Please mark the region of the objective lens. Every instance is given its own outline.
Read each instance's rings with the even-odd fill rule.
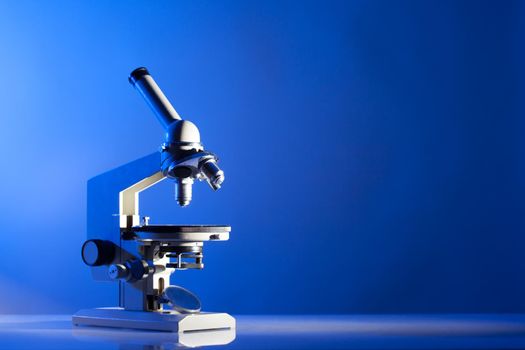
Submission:
[[[217,190],[220,188],[225,178],[224,173],[218,166],[215,160],[210,159],[201,165],[201,170],[207,178],[207,180],[212,189]]]
[[[188,205],[191,201],[192,197],[192,188],[193,180],[190,178],[176,178],[176,199],[179,205],[183,207]]]

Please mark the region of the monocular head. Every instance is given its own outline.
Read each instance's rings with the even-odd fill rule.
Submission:
[[[129,79],[130,83],[139,91],[153,111],[166,131],[164,143],[161,148],[161,170],[165,176],[174,179],[176,184],[176,200],[180,206],[187,206],[192,200],[192,186],[195,179],[206,180],[213,190],[218,190],[224,181],[224,172],[219,168],[217,156],[210,152],[205,151],[200,139],[200,133],[196,125],[191,122],[180,117],[151,76],[146,68],[142,67],[132,71]]]
[[[200,142],[200,134],[197,128],[192,122],[185,120],[179,120],[173,122],[167,129],[165,142],[161,148],[162,170],[166,176],[175,180],[176,186],[176,200],[180,206],[188,206],[192,199],[192,186],[195,179],[200,180],[206,180],[213,190],[218,190],[221,186],[224,180],[224,173],[219,167],[217,163],[218,159],[216,155],[210,152],[205,151],[203,146]]]

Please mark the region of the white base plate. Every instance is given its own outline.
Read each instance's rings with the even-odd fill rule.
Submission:
[[[181,333],[184,332],[228,329],[235,329],[236,323],[233,317],[225,313],[207,313],[183,314],[173,311],[150,312],[144,311],[130,311],[117,307],[111,307],[107,308],[85,309],[79,311],[73,315],[72,320],[73,324],[77,325],[125,328],[160,331],[177,332]]]

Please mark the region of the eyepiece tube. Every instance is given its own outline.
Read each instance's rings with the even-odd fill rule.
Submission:
[[[129,77],[129,81],[143,97],[155,114],[159,121],[165,129],[175,120],[181,120],[181,118],[156,83],[145,67],[140,67],[131,72]]]

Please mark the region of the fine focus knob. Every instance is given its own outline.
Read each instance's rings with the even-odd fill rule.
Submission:
[[[115,255],[115,245],[111,241],[107,241],[98,239],[93,239],[85,242],[82,247],[82,258],[85,264],[89,266],[98,266],[110,264],[113,260]]]
[[[111,279],[115,280],[120,279],[127,279],[129,275],[129,271],[127,267],[125,265],[119,264],[114,264],[109,267],[108,271],[108,275]]]
[[[111,279],[116,280],[121,280],[132,283],[141,280],[145,278],[149,275],[155,273],[155,267],[148,265],[147,261],[138,259],[127,260],[124,264],[113,264],[109,267],[108,271],[108,275]]]

